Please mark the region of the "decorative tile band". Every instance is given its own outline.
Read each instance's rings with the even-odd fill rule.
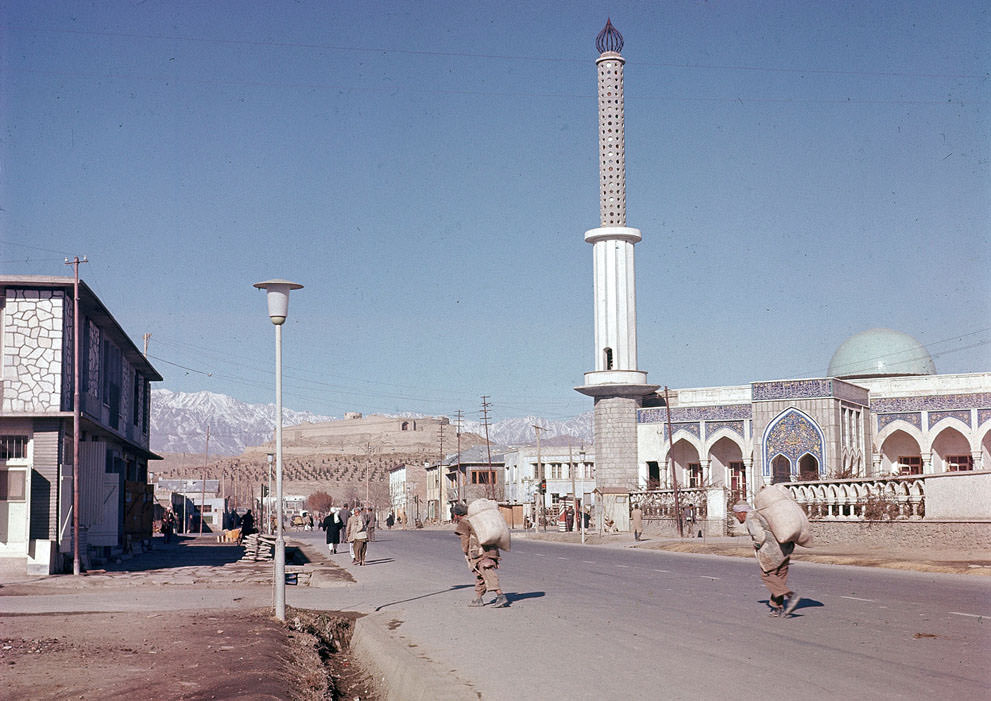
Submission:
[[[978,426],[983,425],[987,421],[991,420],[991,409],[978,409]]]
[[[687,432],[697,438],[701,438],[700,425],[698,422],[691,422],[689,423],[672,423],[672,427],[673,435],[677,435],[681,431]],[[662,435],[666,441],[667,439],[667,425],[662,423]]]
[[[743,421],[714,421],[704,423],[707,438],[713,435],[720,430],[726,429],[737,434],[742,438],[744,437],[744,425]]]
[[[678,423],[692,421],[724,421],[750,419],[752,415],[752,404],[737,404],[733,405],[702,406],[698,407],[671,407],[671,423]],[[665,407],[640,408],[637,412],[637,423],[667,423],[667,411]]]
[[[982,393],[933,395],[874,399],[871,403],[872,410],[877,413],[885,413],[915,411],[935,411],[978,408],[991,408],[991,393],[987,392]]]
[[[960,410],[956,411],[946,411],[930,412],[928,415],[928,425],[930,429],[940,421],[946,418],[956,418],[965,424],[970,428],[971,418],[971,412],[968,410]]]
[[[762,382],[752,383],[752,401],[760,401],[790,399],[824,398],[833,396],[832,389],[832,382],[828,379],[812,379],[808,380],[801,380]]]
[[[898,420],[904,421],[921,430],[921,413],[899,413],[895,414],[877,415],[878,432],[886,426]]]

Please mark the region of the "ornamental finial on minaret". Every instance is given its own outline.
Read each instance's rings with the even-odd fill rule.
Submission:
[[[610,52],[621,53],[624,43],[622,34],[611,24],[611,20],[607,18],[606,26],[599,32],[596,38],[596,47],[600,54]]]

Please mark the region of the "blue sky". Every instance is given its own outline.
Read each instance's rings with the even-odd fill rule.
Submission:
[[[991,371],[991,119],[989,115],[991,16],[986,2],[434,2],[37,2],[0,0],[2,179],[0,183],[0,274],[70,275],[64,256],[88,255],[80,273],[138,345],[151,332],[150,354],[170,390],[214,390],[251,402],[272,402],[274,337],[256,281],[282,276],[306,285],[292,296],[285,336],[285,406],[323,413],[416,411],[474,416],[488,394],[494,419],[533,414],[562,419],[591,409],[591,400],[572,390],[593,367],[591,250],[582,233],[598,225],[595,38],[608,16],[625,37],[628,224],[644,232],[637,249],[639,365],[656,385],[701,386],[823,375],[835,348],[851,334],[877,325],[907,332],[929,347],[940,372]]]

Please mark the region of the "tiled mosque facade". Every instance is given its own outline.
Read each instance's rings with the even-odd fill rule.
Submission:
[[[680,486],[723,486],[747,497],[764,484],[772,483],[991,470],[991,373],[855,378],[819,378],[754,383],[742,386],[674,390],[670,394],[670,436],[668,430],[668,408],[659,405],[638,410],[639,487],[671,486],[670,454]]]

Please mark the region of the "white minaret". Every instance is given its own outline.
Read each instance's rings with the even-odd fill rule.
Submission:
[[[622,35],[608,22],[596,38],[598,78],[600,193],[600,227],[585,232],[585,241],[593,245],[594,275],[594,322],[595,370],[584,374],[585,382],[577,391],[595,398],[594,431],[597,486],[603,493],[605,515],[622,528],[628,523],[627,494],[637,487],[638,464],[637,458],[636,411],[641,405],[643,396],[653,393],[659,387],[647,384],[646,373],[637,368],[636,307],[634,245],[641,240],[641,231],[626,226],[626,205],[623,73],[625,59],[620,55],[623,45]]]

